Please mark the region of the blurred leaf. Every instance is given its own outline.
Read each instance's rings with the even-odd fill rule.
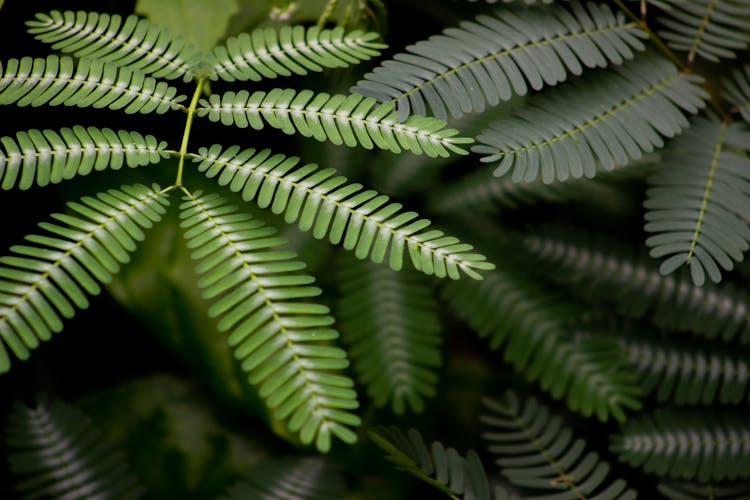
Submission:
[[[200,50],[209,52],[222,39],[227,30],[230,18],[237,13],[239,8],[237,0],[137,0],[136,5],[136,13],[146,16],[152,21],[160,26],[168,29],[174,35],[182,35]]]
[[[84,396],[77,402],[103,431],[105,438],[127,452],[134,470],[148,491],[148,498],[210,498],[220,495],[230,483],[245,475],[252,467],[268,459],[270,452],[268,443],[238,431],[240,424],[245,429],[253,427],[239,422],[233,424],[219,414],[215,405],[204,393],[201,387],[193,382],[165,374],[139,379]]]

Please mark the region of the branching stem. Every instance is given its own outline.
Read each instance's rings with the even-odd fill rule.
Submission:
[[[193,119],[197,106],[199,98],[201,95],[206,79],[204,78],[200,78],[197,83],[196,87],[187,112],[187,117],[179,153],[179,159],[177,175],[175,182],[175,186],[182,186],[182,178],[185,158],[187,151],[188,142]]]

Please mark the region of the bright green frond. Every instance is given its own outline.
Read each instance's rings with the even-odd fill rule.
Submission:
[[[549,409],[530,397],[522,403],[514,393],[508,392],[501,401],[486,398],[482,401],[489,411],[480,417],[488,429],[482,436],[487,443],[489,452],[496,457],[495,462],[501,469],[502,475],[508,478],[511,483],[540,493],[545,492],[544,496],[529,495],[523,498],[569,499],[575,498],[605,500],[633,500],[638,494],[629,488],[623,479],[608,480],[610,465],[599,458],[596,452],[586,450],[586,444],[583,439],[575,438],[570,428],[564,426],[560,417],[550,415]]]
[[[276,499],[313,500],[331,500],[344,498],[345,489],[344,478],[340,470],[328,462],[322,457],[296,457],[268,460],[253,468],[241,482],[230,487],[227,494],[219,500]]]
[[[409,473],[455,499],[460,498],[468,500],[488,500],[492,497],[489,483],[483,466],[476,452],[470,449],[464,458],[453,448],[447,448],[440,442],[433,442],[428,448],[421,435],[414,429],[409,429],[405,435],[397,426],[377,428],[369,432],[370,439],[387,453],[386,458],[398,469]]]
[[[626,364],[627,360],[618,354],[616,343],[599,340],[580,341],[572,335],[571,325],[583,312],[577,305],[520,272],[499,269],[487,274],[482,282],[465,281],[450,282],[445,285],[443,295],[458,317],[464,319],[480,337],[488,337],[491,350],[503,346],[504,359],[524,374],[529,381],[538,381],[539,385],[557,399],[564,399],[570,409],[588,416],[595,415],[604,422],[611,416],[619,420],[625,420],[625,409],[640,409],[638,398],[640,392]]]
[[[447,157],[451,153],[468,154],[460,145],[473,142],[471,138],[457,137],[458,130],[445,127],[445,122],[434,118],[414,116],[402,123],[397,122],[392,103],[378,105],[375,99],[354,95],[315,93],[309,90],[275,89],[268,92],[260,91],[250,92],[243,90],[236,93],[231,91],[221,96],[214,95],[207,101],[203,100],[197,116],[207,116],[211,121],[245,128],[249,126],[257,130],[262,129],[266,123],[289,134],[299,133],[305,137],[312,137],[322,142],[327,140],[337,145],[345,144],[350,147],[361,146],[367,149],[375,147],[398,153],[403,149],[416,154],[425,154],[431,157]]]
[[[155,186],[152,190],[140,184],[102,192],[93,197],[85,196],[78,202],[70,202],[67,207],[77,215],[56,214],[52,216],[58,223],[41,222],[40,227],[47,232],[42,235],[32,234],[25,238],[33,245],[17,245],[10,248],[12,255],[0,257],[0,359],[0,374],[10,370],[9,350],[22,360],[28,359],[31,349],[38,347],[40,341],[49,340],[52,333],[62,331],[63,320],[74,316],[76,308],[85,309],[90,304],[87,295],[99,295],[101,288],[98,282],[107,283],[130,258],[129,254],[136,249],[136,243],[144,238],[143,230],[160,220],[169,201]]]
[[[143,136],[137,132],[120,131],[116,132],[108,128],[100,129],[93,127],[74,126],[73,128],[63,128],[58,131],[32,129],[27,132],[17,132],[15,139],[8,137],[0,137],[0,189],[7,190],[17,187],[23,190],[35,185],[44,186],[57,183],[107,168],[117,170],[126,165],[131,168],[156,163],[169,156],[166,152],[166,142],[159,142],[151,135]]]
[[[688,341],[682,337],[678,341],[662,336],[656,330],[638,334],[629,331],[617,333],[617,341],[629,359],[630,363],[638,374],[645,393],[654,393],[657,402],[671,402],[678,405],[740,404],[748,399],[748,384],[750,380],[750,364],[746,353],[737,349],[714,345],[709,350],[705,342]]]
[[[704,484],[695,482],[677,481],[666,481],[657,485],[657,490],[665,498],[669,500],[744,500],[750,497],[750,483],[744,482],[733,484],[714,484],[710,483]]]
[[[181,77],[189,81],[201,55],[180,36],[173,38],[170,33],[145,19],[132,15],[123,18],[119,15],[93,12],[53,11],[46,13],[38,13],[35,20],[27,21],[28,32],[43,42],[51,44],[52,49],[71,54],[77,59],[88,58],[110,63],[115,66],[152,75],[156,78],[174,79]]]
[[[716,62],[723,58],[735,58],[737,52],[747,49],[750,42],[750,7],[746,0],[659,0],[669,7],[659,21],[664,28],[659,34],[673,49],[687,52],[687,62],[691,66],[696,56]]]
[[[736,339],[743,343],[750,343],[750,296],[747,292],[728,283],[717,286],[708,283],[702,287],[695,286],[688,275],[681,273],[665,276],[660,275],[653,261],[646,255],[612,238],[584,233],[569,226],[529,232],[523,239],[524,251],[534,259],[534,269],[541,275],[568,288],[573,293],[593,303],[614,305],[618,312],[633,317],[645,317],[658,326],[674,331],[685,331],[711,339],[718,337],[725,341]]]
[[[339,260],[341,269],[337,276],[341,293],[336,316],[341,320],[341,330],[360,380],[378,408],[390,403],[393,413],[400,415],[409,409],[420,414],[424,408],[424,399],[435,396],[438,379],[437,369],[441,364],[441,327],[437,303],[430,285],[423,276],[408,270],[397,272],[371,262],[343,258]]]
[[[689,266],[693,282],[699,286],[704,283],[706,274],[715,283],[722,281],[720,267],[727,271],[733,270],[734,262],[742,261],[744,252],[750,247],[750,230],[746,222],[750,214],[750,132],[743,126],[712,119],[698,118],[685,134],[672,142],[656,172],[649,180],[649,188],[646,193],[645,232],[654,233],[645,240],[652,257],[666,257],[659,268],[661,273],[668,274],[685,264]]]
[[[306,300],[321,293],[313,284],[315,278],[299,273],[305,264],[295,260],[295,253],[277,248],[286,241],[275,235],[276,230],[229,205],[218,195],[186,194],[181,209],[181,226],[201,278],[198,283],[205,298],[213,300],[209,315],[219,318],[218,330],[229,332],[228,342],[249,378],[278,420],[285,421],[290,432],[298,434],[303,444],[314,443],[321,452],[330,450],[332,434],[347,443],[354,443],[358,438],[351,428],[360,425],[360,418],[350,411],[358,408],[353,380],[341,372],[349,365],[344,350],[324,342],[338,338],[338,332],[332,328],[333,320],[327,307]]]
[[[618,455],[618,459],[634,467],[640,467],[647,473],[675,479],[697,480],[701,482],[746,479],[750,476],[750,427],[746,411],[734,412],[725,410],[719,412],[661,409],[650,415],[643,415],[631,420],[622,426],[620,433],[612,436],[610,446],[611,451]]]
[[[16,401],[8,417],[4,437],[11,474],[15,477],[15,490],[27,499],[46,498],[68,499],[83,498],[102,498],[133,499],[143,497],[144,491],[121,452],[102,439],[102,432],[93,426],[92,421],[77,408],[58,400],[49,401],[48,397],[40,396],[35,407],[30,408]]]
[[[172,109],[179,109],[179,103],[186,98],[182,95],[176,96],[177,89],[144,74],[121,68],[98,60],[84,59],[76,62],[68,56],[51,55],[46,58],[35,58],[9,59],[0,69],[0,104],[14,104],[21,106],[59,105],[98,108],[121,109],[126,113],[154,113],[162,114]]]
[[[261,209],[269,207],[273,213],[284,214],[285,222],[291,224],[298,220],[300,229],[311,232],[318,240],[326,237],[335,245],[343,242],[343,248],[354,252],[357,257],[379,263],[387,257],[390,267],[398,271],[403,265],[403,255],[406,250],[414,267],[425,274],[460,279],[461,272],[475,279],[481,279],[480,271],[494,268],[482,254],[470,253],[472,247],[438,230],[429,229],[430,221],[419,218],[416,212],[402,212],[402,204],[388,201],[388,197],[371,190],[364,190],[360,183],[348,183],[345,177],[336,175],[333,169],[320,169],[312,163],[296,168],[299,158],[273,154],[267,149],[257,152],[253,149],[240,150],[237,145],[222,151],[221,145],[214,145],[209,149],[203,147],[193,160],[200,163],[198,168],[209,178],[218,177],[218,183],[240,193],[245,201],[256,200]]]
[[[226,45],[215,48],[207,61],[210,78],[228,81],[260,81],[261,79],[295,75],[305,75],[309,72],[318,72],[328,68],[343,68],[378,56],[385,45],[376,41],[380,36],[376,33],[366,33],[358,30],[346,34],[341,26],[333,29],[320,29],[316,27],[290,26],[283,26],[279,29],[263,28],[228,39]]]
[[[723,96],[729,103],[733,105],[733,111],[740,113],[744,121],[750,124],[750,65],[746,64],[739,68],[734,68],[731,74],[731,78],[723,78]]]
[[[671,138],[689,126],[685,113],[698,113],[708,95],[699,85],[701,78],[681,72],[669,61],[655,54],[647,54],[604,73],[594,72],[563,86],[549,90],[537,97],[533,97],[510,117],[496,121],[477,137],[478,144],[472,148],[473,152],[484,155],[481,162],[497,164],[493,175],[502,176],[512,171],[513,182],[531,182],[540,175],[545,183],[583,177],[593,178],[600,166],[607,171],[625,165],[664,145],[663,136]]]
[[[492,15],[483,15],[406,48],[407,52],[398,54],[368,74],[352,88],[352,92],[376,98],[379,102],[396,101],[400,120],[411,114],[426,115],[428,106],[434,115],[442,119],[450,115],[457,118],[468,112],[482,112],[487,105],[493,106],[516,95],[525,95],[530,87],[535,90],[564,81],[569,74],[580,75],[585,67],[605,67],[608,63],[619,64],[633,57],[633,51],[645,49],[640,39],[647,36],[640,28],[626,21],[621,13],[614,14],[607,6],[590,3],[585,7],[575,1],[569,6],[556,6],[552,8],[527,10],[499,9]]]

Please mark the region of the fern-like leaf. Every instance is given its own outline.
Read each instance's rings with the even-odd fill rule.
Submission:
[[[628,489],[625,480],[619,479],[606,483],[610,467],[606,462],[601,461],[597,453],[592,451],[586,452],[586,443],[581,439],[574,439],[571,429],[563,426],[562,420],[556,416],[551,416],[548,408],[539,404],[532,396],[522,403],[514,393],[508,392],[502,400],[482,399],[489,412],[481,416],[480,420],[489,428],[482,436],[487,441],[489,452],[496,456],[495,462],[501,469],[501,473],[516,485],[546,494],[540,495],[531,494],[525,498],[565,499],[576,498],[604,500],[617,499],[623,500],[636,498],[637,494],[634,490]]]
[[[333,29],[320,29],[316,27],[284,26],[278,29],[263,28],[228,39],[225,45],[217,47],[207,59],[210,78],[228,81],[259,81],[265,78],[276,78],[282,76],[305,75],[309,72],[318,72],[328,68],[342,68],[378,56],[385,45],[376,41],[379,36],[377,33],[366,33],[358,30],[346,34],[341,26]]]
[[[742,343],[750,343],[750,296],[747,292],[728,283],[717,286],[708,283],[702,287],[695,286],[688,275],[681,273],[662,276],[648,256],[614,238],[599,234],[586,234],[569,225],[530,231],[522,237],[525,252],[534,259],[533,268],[542,276],[568,288],[573,293],[593,303],[612,305],[621,313],[636,318],[645,317],[658,326],[674,331],[687,331],[710,339],[719,338],[725,341],[736,340]]]
[[[698,119],[684,135],[673,141],[659,168],[649,180],[650,185],[644,205],[647,210],[644,230],[655,234],[647,238],[646,243],[651,249],[651,257],[666,257],[660,267],[660,273],[667,274],[684,265],[688,265],[695,285],[703,285],[706,273],[717,284],[721,279],[720,267],[728,271],[733,269],[735,261],[742,261],[744,252],[750,247],[750,231],[745,220],[750,216],[750,159],[747,154],[750,149],[750,132],[739,125],[712,119]]]
[[[299,500],[334,500],[343,498],[345,489],[343,477],[338,469],[330,464],[322,457],[296,457],[268,460],[253,468],[242,481],[230,487],[226,495],[221,497],[222,500],[269,499],[285,498]]]
[[[490,486],[483,466],[476,452],[470,449],[464,458],[453,448],[447,448],[440,442],[433,442],[428,448],[420,434],[414,429],[409,429],[405,435],[397,426],[376,428],[368,433],[371,440],[387,453],[386,458],[399,469],[409,473],[453,498],[463,498],[467,500],[489,500],[491,496]]]
[[[641,467],[645,472],[676,479],[695,479],[701,482],[743,479],[750,477],[750,426],[744,412],[738,413],[724,411],[720,413],[676,411],[662,408],[651,415],[640,416],[623,425],[619,434],[612,436],[610,449],[623,461],[634,467]]]
[[[422,276],[405,270],[397,273],[387,268],[370,262],[354,260],[342,263],[338,278],[341,295],[337,316],[340,320],[343,339],[350,346],[349,351],[360,380],[368,389],[368,393],[378,408],[390,403],[395,414],[403,414],[408,407],[419,414],[424,408],[424,399],[435,395],[438,376],[435,369],[441,365],[441,326],[432,289]]]
[[[731,74],[731,78],[723,78],[723,97],[734,106],[733,110],[740,113],[743,119],[746,123],[750,124],[750,65],[746,64],[741,68],[734,68]]]
[[[181,77],[187,82],[192,76],[192,72],[197,66],[200,54],[180,36],[172,37],[170,33],[145,19],[132,15],[123,18],[119,15],[93,12],[53,11],[46,13],[38,13],[34,20],[27,21],[28,31],[41,41],[52,45],[52,49],[71,54],[78,59],[87,58],[109,63],[115,66],[152,75],[156,78],[175,79]]]
[[[398,271],[402,267],[404,250],[408,250],[409,257],[415,268],[429,275],[458,279],[461,271],[474,279],[482,279],[477,271],[494,268],[483,255],[469,252],[473,248],[438,230],[428,229],[431,221],[420,219],[415,212],[402,212],[400,203],[388,203],[388,197],[371,190],[362,190],[363,186],[357,183],[347,184],[344,176],[336,176],[333,169],[318,169],[314,163],[295,168],[300,159],[272,153],[267,149],[257,152],[253,149],[240,150],[236,145],[222,151],[221,145],[214,145],[210,149],[202,148],[193,160],[200,163],[198,168],[209,178],[218,177],[219,185],[228,185],[233,192],[240,192],[245,201],[256,200],[261,209],[269,207],[273,213],[284,214],[285,222],[292,224],[299,219],[299,227],[306,232],[311,230],[317,239],[327,237],[333,245],[343,242],[343,249],[352,250],[359,259],[369,258],[378,264],[388,256],[390,267]]]
[[[358,436],[348,427],[360,425],[360,418],[349,411],[358,408],[353,381],[345,375],[333,372],[345,369],[349,363],[343,350],[323,342],[338,339],[338,332],[331,327],[333,320],[326,306],[303,301],[320,294],[320,289],[311,285],[313,278],[296,272],[304,268],[304,263],[294,260],[295,253],[275,248],[285,243],[284,239],[273,235],[276,230],[226,204],[225,200],[217,195],[186,194],[180,215],[191,257],[197,261],[196,270],[202,276],[198,284],[205,298],[215,301],[209,309],[210,316],[219,318],[219,331],[230,331],[228,341],[244,371],[249,373],[249,383],[258,386],[259,394],[273,410],[276,418],[286,422],[290,431],[298,434],[303,444],[314,442],[317,448],[324,452],[330,450],[332,434],[349,443],[355,442]]]
[[[724,484],[709,484],[694,483],[682,481],[666,481],[657,485],[657,489],[667,500],[742,500],[750,498],[750,483]]]
[[[179,103],[185,99],[184,95],[176,95],[177,89],[144,74],[125,69],[97,60],[85,59],[75,62],[68,56],[51,55],[46,58],[26,58],[7,60],[4,68],[0,64],[0,104],[15,104],[19,106],[59,105],[98,108],[121,109],[126,113],[154,113],[162,114],[173,109],[179,109]]]
[[[549,90],[519,109],[509,118],[498,120],[477,137],[478,144],[471,148],[473,152],[484,155],[481,162],[497,164],[493,174],[500,177],[512,171],[512,180],[531,182],[540,175],[545,183],[583,177],[593,178],[599,165],[607,171],[625,165],[664,145],[662,136],[673,137],[689,126],[684,112],[697,113],[709,95],[698,85],[702,78],[680,72],[671,62],[655,54],[647,54],[605,73],[589,73],[571,83]]]
[[[93,426],[92,421],[77,408],[56,399],[51,401],[45,396],[40,396],[36,406],[30,408],[16,401],[7,419],[4,438],[7,448],[11,474],[16,477],[16,490],[26,499],[48,498],[69,499],[79,498],[132,499],[141,497],[145,492],[125,460],[124,455],[102,439],[102,432]]]
[[[58,131],[48,129],[42,130],[32,129],[27,132],[17,132],[15,140],[10,137],[0,137],[0,143],[4,147],[0,151],[0,189],[7,190],[17,187],[22,190],[27,189],[34,185],[44,186],[109,168],[118,171],[124,164],[131,168],[156,163],[167,157],[166,142],[159,142],[151,135],[143,136],[137,132],[120,131],[116,132],[108,128],[100,129],[93,127],[85,128],[77,125],[72,128],[63,128]]]
[[[494,350],[503,345],[504,359],[524,374],[529,381],[539,381],[540,386],[557,399],[564,399],[571,410],[580,412],[587,416],[596,414],[602,422],[611,416],[624,421],[624,409],[639,409],[637,384],[628,376],[625,358],[618,359],[616,344],[599,341],[582,342],[572,338],[570,324],[581,316],[581,312],[577,305],[518,272],[502,269],[498,269],[486,275],[482,282],[459,281],[446,283],[443,295],[458,317],[464,319],[480,337],[489,337],[490,348]]]
[[[391,103],[377,105],[375,99],[354,95],[315,93],[309,90],[274,89],[268,92],[258,91],[251,93],[243,89],[236,93],[231,91],[220,96],[214,95],[207,101],[202,101],[197,116],[207,116],[211,121],[245,128],[249,126],[257,130],[263,129],[265,123],[290,135],[298,133],[305,137],[312,137],[322,142],[327,140],[337,145],[345,144],[350,147],[361,146],[367,149],[376,147],[398,153],[403,149],[416,154],[425,154],[431,157],[447,157],[450,153],[467,154],[459,145],[473,142],[471,138],[456,137],[459,131],[445,127],[445,122],[434,118],[413,116],[403,123],[398,122]]]
[[[736,58],[736,52],[746,49],[750,43],[750,7],[745,0],[660,0],[669,6],[665,16],[658,19],[664,28],[659,34],[672,49],[688,52],[687,61],[691,66],[696,56],[716,62],[721,58]]]
[[[708,351],[704,342],[689,342],[681,338],[679,343],[668,338],[659,338],[657,331],[648,331],[638,334],[628,331],[616,333],[616,337],[621,349],[627,353],[630,363],[639,376],[644,392],[654,393],[657,402],[672,402],[678,405],[687,405],[738,404],[748,399],[748,384],[750,380],[750,364],[745,353],[714,345]]]
[[[570,6],[521,11],[505,9],[496,11],[494,15],[483,15],[406,48],[407,52],[398,54],[368,74],[352,88],[352,92],[376,98],[380,102],[395,101],[401,121],[411,114],[426,115],[428,106],[436,117],[444,119],[449,115],[457,118],[466,113],[483,111],[488,104],[492,106],[517,94],[525,95],[530,87],[535,90],[564,81],[569,73],[580,75],[584,67],[603,67],[610,63],[619,64],[633,57],[633,51],[645,49],[640,40],[647,35],[635,25],[627,23],[620,13],[614,14],[607,6],[590,3],[585,7],[573,1]]]
[[[40,341],[49,340],[53,332],[59,332],[63,327],[61,318],[72,318],[76,308],[85,309],[90,304],[86,295],[99,295],[101,288],[98,282],[108,283],[121,265],[129,261],[129,254],[144,237],[143,229],[149,228],[160,219],[168,200],[156,187],[150,189],[140,184],[100,193],[94,197],[85,196],[78,202],[71,202],[67,206],[78,215],[55,214],[51,215],[59,224],[43,222],[39,226],[49,234],[43,235],[32,234],[25,238],[34,245],[19,245],[9,248],[14,255],[0,257],[0,370],[0,374],[10,370],[10,359],[6,346],[22,361],[30,356],[29,350],[38,347]]]

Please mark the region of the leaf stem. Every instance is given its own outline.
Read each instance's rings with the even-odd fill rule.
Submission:
[[[336,8],[337,0],[328,0],[328,1],[321,14],[317,21],[316,26],[319,29],[323,29],[328,19]]]
[[[188,142],[193,119],[197,106],[199,98],[202,93],[203,87],[206,80],[204,76],[198,80],[195,91],[192,97],[187,113],[187,117],[179,153],[179,159],[177,175],[175,182],[175,186],[180,187],[182,186],[182,178],[184,166],[184,162],[187,151]]]

